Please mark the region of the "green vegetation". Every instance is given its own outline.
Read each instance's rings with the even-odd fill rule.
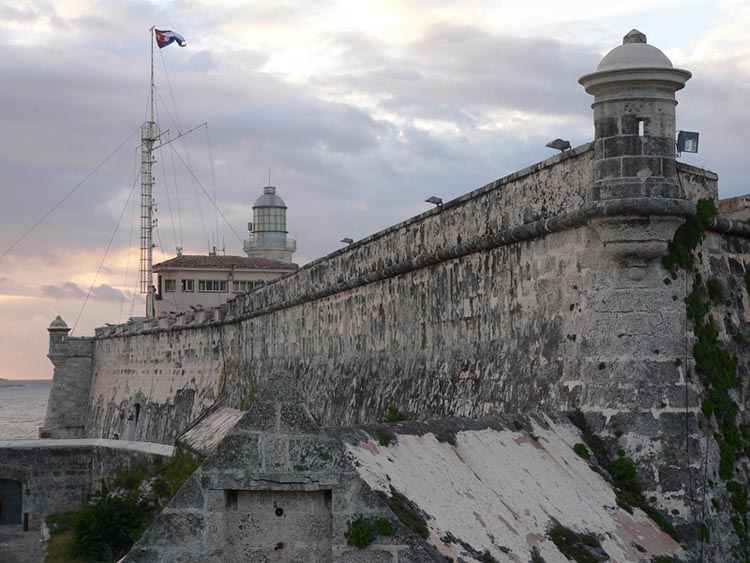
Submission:
[[[636,469],[633,463],[623,456],[612,462],[608,454],[606,446],[603,441],[590,428],[581,410],[577,409],[567,414],[572,423],[580,429],[585,443],[593,454],[600,465],[610,473],[615,490],[618,506],[631,513],[634,507],[640,508],[666,533],[679,542],[680,538],[672,525],[666,517],[649,503],[640,490],[636,480]]]
[[[706,283],[706,288],[708,292],[710,299],[715,301],[720,294],[721,288],[719,282],[714,278],[709,278]]]
[[[84,560],[73,555],[72,512],[49,515],[44,519],[50,531],[50,538],[47,543],[44,563],[86,563]]]
[[[389,423],[398,422],[407,420],[407,417],[396,408],[392,406],[390,406],[385,416],[382,420],[382,422]]]
[[[564,556],[570,560],[579,563],[598,563],[610,559],[603,550],[596,536],[592,534],[580,534],[556,522],[549,531],[548,534],[550,538]]]
[[[624,457],[621,457],[610,464],[609,471],[617,486],[624,489],[634,489],[634,481],[636,474],[636,470],[635,466],[631,461]]]
[[[667,255],[662,258],[662,263],[671,275],[672,279],[676,279],[676,272],[678,268],[686,269],[692,266],[693,262],[694,251],[705,237],[705,233],[713,217],[719,213],[712,199],[707,198],[700,200],[697,204],[697,211],[695,216],[691,217],[676,230],[673,240],[669,246]]]
[[[123,556],[151,523],[154,517],[153,511],[148,501],[139,498],[136,493],[130,493],[124,496],[114,496],[103,485],[101,490],[87,499],[81,507],[74,511],[72,520],[73,532],[73,553],[89,561],[99,560],[104,555],[108,560],[110,553],[117,559]]]
[[[598,365],[598,369],[601,370],[605,369],[606,365],[605,362],[599,362]]]
[[[546,563],[546,560],[543,558],[538,550],[538,548],[534,547],[531,552],[531,559],[530,563]]]
[[[377,535],[386,536],[392,536],[395,532],[392,523],[386,518],[381,517],[375,518],[366,518],[360,514],[353,520],[347,521],[347,528],[344,534],[347,539],[348,544],[362,549],[370,545],[375,539]]]
[[[405,526],[424,539],[429,538],[429,530],[427,526],[426,521],[415,505],[405,497],[394,489],[392,487],[390,496],[380,490],[379,494],[381,497]]]
[[[582,443],[576,443],[574,446],[574,452],[586,461],[590,460],[591,455],[587,447]]]
[[[239,409],[245,411],[250,409],[254,401],[257,390],[257,382],[253,379],[244,380],[240,394]]]
[[[113,562],[119,560],[150,525],[161,510],[201,463],[186,452],[178,450],[175,456],[166,463],[157,458],[149,469],[142,462],[131,469],[121,468],[111,477],[103,481],[99,490],[87,496],[80,507],[69,513],[48,516],[46,520],[51,536],[46,563],[88,563]],[[149,483],[150,487],[143,485]]]
[[[482,556],[481,559],[482,563],[498,563],[497,559],[488,552],[490,551],[485,551]]]
[[[378,441],[381,446],[386,447],[390,444],[392,440],[390,432],[384,429],[377,429],[376,434]]]
[[[736,554],[743,561],[750,561],[750,525],[747,508],[747,488],[732,480],[739,457],[750,457],[750,432],[745,425],[737,425],[739,407],[732,397],[732,389],[743,393],[742,385],[737,376],[737,359],[718,343],[719,334],[708,314],[712,302],[717,302],[721,296],[721,285],[718,280],[712,278],[703,283],[701,276],[696,272],[692,289],[685,300],[688,318],[692,323],[696,341],[693,348],[697,374],[705,388],[705,392],[701,407],[708,422],[715,418],[717,429],[713,436],[719,445],[719,476],[726,481],[732,509],[731,520],[739,541]],[[705,236],[705,232],[717,210],[712,200],[705,199],[698,202],[697,214],[678,229],[662,263],[674,278],[678,267],[687,270],[693,268],[695,251]],[[744,277],[747,291],[750,292],[750,269],[746,265]],[[698,531],[704,539],[708,540],[708,529],[703,522]],[[744,344],[745,336],[738,332],[733,338],[740,344]],[[724,305],[731,305],[731,300],[725,300]],[[699,419],[699,427],[703,426]]]
[[[440,443],[448,443],[453,446],[456,446],[456,433],[448,431],[437,433],[436,438]]]
[[[730,480],[734,475],[736,462],[739,456],[747,456],[750,451],[750,434],[745,427],[739,426],[736,421],[739,409],[729,392],[737,385],[737,360],[718,344],[718,332],[711,320],[706,318],[710,304],[703,299],[700,275],[697,275],[691,292],[686,299],[688,317],[693,323],[693,328],[696,339],[693,351],[696,362],[696,369],[706,389],[706,394],[702,403],[702,412],[708,418],[714,416],[718,429],[714,436],[719,446],[719,476],[727,481],[727,488],[732,508],[731,521],[740,543],[738,548],[745,560],[750,560],[750,524],[747,511],[747,489]]]

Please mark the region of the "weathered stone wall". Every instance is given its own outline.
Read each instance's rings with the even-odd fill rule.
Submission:
[[[304,267],[300,271],[216,309],[162,318],[145,325],[133,323],[98,331],[85,432],[93,436],[124,435],[135,404],[142,406],[135,438],[168,442],[214,402],[233,407],[249,405],[255,387],[276,367],[292,370],[320,422],[336,424],[375,421],[392,405],[420,417],[463,416],[580,406],[597,412],[633,403],[631,389],[654,388],[648,409],[662,403],[664,372],[674,373],[673,358],[683,341],[674,332],[684,325],[684,307],[672,300],[673,290],[662,283],[664,273],[652,256],[634,263],[613,252],[608,216],[623,215],[615,227],[640,233],[663,230],[667,241],[689,208],[687,202],[638,200],[583,204],[584,193],[591,182],[591,151],[589,145],[509,176]],[[681,165],[682,184],[694,197],[715,196],[716,175]],[[652,234],[628,243],[643,245]]]
[[[319,429],[299,394],[293,389],[291,377],[276,377],[259,394],[250,411],[244,415],[201,466],[188,480],[133,548],[124,560],[130,563],[209,563],[251,561],[303,561],[311,563],[436,563],[443,560],[436,550],[409,531],[361,479],[348,459],[340,442]],[[393,534],[379,536],[366,551],[347,544],[346,532],[350,521],[363,517],[389,519]]]
[[[43,426],[40,430],[40,438],[80,438],[84,436],[84,425],[90,390],[94,342],[93,338],[71,338],[67,336],[67,330],[50,332],[50,350],[48,355],[54,366],[53,382]]]
[[[124,435],[136,404],[141,406],[135,436],[142,440],[169,442],[215,405],[247,409],[257,387],[277,368],[290,370],[319,422],[334,425],[376,421],[393,405],[416,419],[581,408],[598,428],[644,468],[639,478],[661,507],[689,527],[701,509],[693,500],[699,489],[685,477],[698,472],[698,463],[682,451],[702,451],[696,418],[704,388],[686,378],[690,346],[684,296],[692,281],[682,273],[667,285],[660,261],[677,227],[696,210],[692,201],[652,198],[583,202],[591,182],[592,152],[588,145],[505,178],[319,260],[259,290],[240,296],[220,308],[97,330],[94,348],[91,390],[86,417],[87,436]],[[695,168],[680,166],[680,188],[693,198],[716,197],[716,175]],[[746,249],[749,235],[739,227],[734,244]],[[719,220],[711,237],[722,239],[726,224]]]
[[[49,514],[70,510],[80,505],[86,493],[98,487],[102,479],[113,474],[120,468],[134,468],[137,463],[150,464],[155,456],[171,457],[172,447],[156,444],[134,444],[105,440],[12,440],[0,442],[0,479],[13,479],[21,482],[23,489],[22,512],[29,513],[29,525],[33,528],[39,528],[44,517]]]
[[[584,189],[590,182],[590,146],[585,146],[491,184],[304,267],[300,271],[249,294],[241,296],[220,309],[162,318],[143,329],[137,323],[102,331],[95,347],[92,387],[87,416],[87,434],[104,437],[125,432],[128,414],[137,402],[142,408],[136,438],[168,442],[224,390],[224,403],[236,407],[251,396],[253,386],[275,367],[293,368],[319,419],[329,423],[375,420],[389,404],[426,415],[483,413],[551,400],[550,384],[558,379],[561,367],[552,357],[570,358],[567,324],[576,323],[568,308],[578,290],[558,283],[561,276],[573,279],[589,268],[575,257],[585,253],[597,235],[584,226],[531,241],[546,228],[543,219],[582,206]],[[550,330],[551,348],[541,350],[541,331]],[[533,352],[513,343],[529,342]]]

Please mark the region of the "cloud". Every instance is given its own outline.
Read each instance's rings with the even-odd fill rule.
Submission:
[[[57,299],[69,299],[82,300],[86,298],[87,292],[80,288],[76,283],[70,282],[65,282],[59,285],[43,285],[40,292],[46,297]],[[94,301],[115,302],[127,297],[123,292],[106,284],[102,284],[92,289],[89,298]]]

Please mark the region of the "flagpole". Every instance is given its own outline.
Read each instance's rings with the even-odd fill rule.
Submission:
[[[150,121],[153,122],[154,120],[154,45],[155,25],[150,28],[151,59],[150,72]]]
[[[155,288],[153,284],[153,229],[154,225],[153,214],[153,147],[156,136],[156,126],[154,120],[154,42],[155,26],[151,26],[150,31],[151,50],[150,79],[150,115],[141,128],[141,245],[140,268],[140,292],[146,295],[146,317],[152,319],[155,315]]]

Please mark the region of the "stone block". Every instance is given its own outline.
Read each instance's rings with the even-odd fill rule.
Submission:
[[[235,468],[243,470],[257,470],[261,469],[261,458],[258,445],[259,439],[259,435],[250,433],[236,433],[226,437],[213,454],[208,457],[202,466],[203,470],[207,473],[213,470],[219,470],[224,471],[231,468]]]
[[[350,550],[342,552],[339,556],[335,558],[335,563],[395,563],[397,560],[393,553],[380,549],[376,546],[372,546],[363,550]]]
[[[599,117],[594,121],[595,129],[595,137],[598,139],[615,136],[620,134],[619,125],[619,117]]]
[[[287,471],[289,468],[289,438],[285,436],[280,436],[279,435],[263,435],[261,439],[260,446],[263,458],[263,463],[262,470],[270,472]]]
[[[278,431],[282,432],[307,433],[313,433],[317,432],[318,428],[306,405],[302,403],[281,403],[279,406],[279,426]]]
[[[191,508],[202,509],[204,506],[204,497],[200,482],[198,477],[190,477],[185,483],[170,502],[170,508]]]
[[[622,156],[638,156],[642,154],[643,150],[643,141],[644,137],[640,137],[637,135],[622,135],[624,136],[611,137],[604,140],[604,158],[614,158]]]
[[[605,180],[609,178],[618,178],[622,176],[622,167],[620,158],[611,158],[609,159],[602,160],[594,162],[594,178],[596,181]]]
[[[637,177],[643,179],[651,177],[659,177],[663,176],[662,171],[662,159],[657,157],[637,156],[639,157],[624,157],[622,160],[622,176],[627,177]]]
[[[345,456],[341,446],[331,441],[325,442],[318,437],[305,437],[301,438],[291,438],[289,442],[289,458],[292,471],[316,471],[336,469],[341,470],[351,469],[351,465]]]
[[[674,161],[675,155],[675,143],[674,138],[651,135],[643,137],[643,154],[647,156],[660,156],[670,158]]]

